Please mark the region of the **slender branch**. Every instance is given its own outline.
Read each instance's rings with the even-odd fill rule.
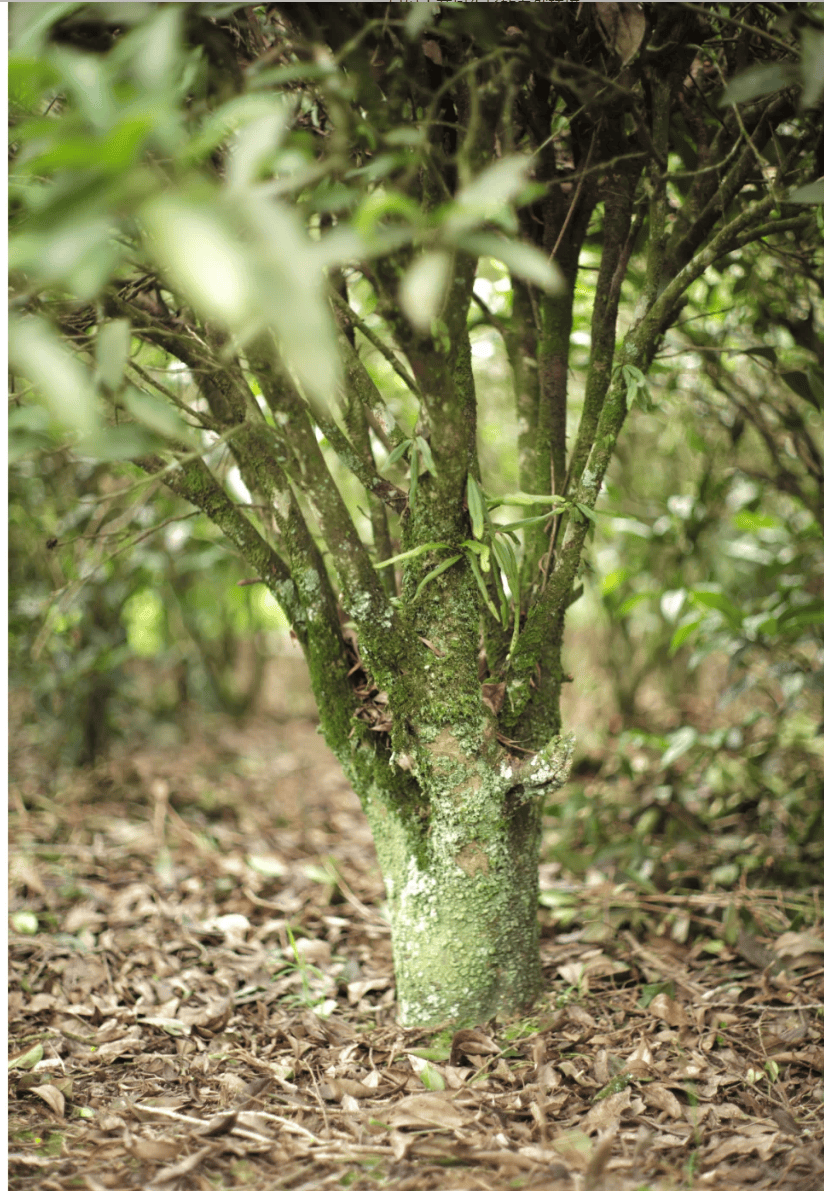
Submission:
[[[364,336],[389,363],[393,369],[401,378],[412,393],[419,398],[420,394],[417,384],[394,354],[352,309],[348,302],[330,287],[329,292],[333,302],[341,312],[344,318]]]
[[[758,27],[725,15],[715,9],[708,10],[707,5],[694,3],[684,0],[683,7],[701,14],[704,19],[708,17],[719,20],[748,32],[752,33],[762,39],[770,41],[789,53],[797,54],[797,47],[788,43]]]
[[[361,405],[371,428],[388,453],[409,435],[396,425],[393,417],[358,353],[344,333],[338,335],[338,344],[341,354],[345,375],[346,390],[350,397],[354,396]]]
[[[371,634],[378,640],[393,631],[393,611],[366,549],[357,532],[343,497],[329,472],[304,404],[278,359],[273,345],[261,336],[247,350],[247,358],[275,419],[278,431],[270,430],[278,439],[284,469],[294,474],[295,481],[309,499],[316,514],[323,539],[332,548],[335,567],[340,578],[346,605],[365,637]]]
[[[379,475],[372,460],[367,457],[353,446],[332,418],[323,417],[316,411],[314,416],[319,428],[322,432],[342,463],[353,473],[366,490],[397,511],[401,511],[407,503],[407,494],[390,481]]]
[[[219,432],[219,425],[216,420],[199,411],[193,409],[183,401],[170,389],[151,375],[133,360],[129,360],[129,367],[145,382],[161,393],[177,408],[196,421],[201,428]]]
[[[266,576],[267,585],[271,587],[293,624],[300,623],[302,610],[295,602],[294,590],[289,569],[285,562],[263,538],[230,498],[200,458],[196,458],[168,467],[159,456],[145,456],[134,461],[146,472],[163,480],[167,487],[200,509],[219,526],[245,559],[257,573]]]

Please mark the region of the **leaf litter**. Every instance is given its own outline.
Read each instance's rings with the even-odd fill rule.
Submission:
[[[672,1191],[682,1188],[820,1191],[824,1184],[824,934],[818,895],[739,889],[732,893],[647,894],[593,872],[574,885],[549,858],[540,871],[545,995],[527,1014],[469,1029],[400,1029],[395,1023],[389,929],[382,911],[383,889],[369,833],[354,795],[310,722],[232,721],[204,717],[183,745],[135,748],[86,773],[49,771],[25,725],[12,733],[10,819],[10,1188],[105,1191],[239,1187],[449,1189],[532,1188],[548,1191]],[[730,919],[756,924],[730,936]]]

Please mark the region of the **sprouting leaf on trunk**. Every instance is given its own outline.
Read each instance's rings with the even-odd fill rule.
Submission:
[[[489,498],[486,503],[489,510],[493,510],[503,505],[511,505],[517,507],[545,506],[562,505],[565,503],[564,497],[554,494],[537,494],[517,492]]]
[[[374,564],[374,569],[378,570],[421,555],[432,550],[450,549],[446,543],[432,542],[427,542],[405,552],[401,553],[381,562]]]
[[[467,478],[467,501],[474,537],[480,540],[484,536],[487,518],[485,498],[481,489],[473,477],[470,474]]]
[[[481,572],[477,556],[471,549],[467,549],[465,555],[468,561],[484,603],[488,611],[497,622],[501,623],[500,616],[490,598],[486,583]],[[469,546],[470,543],[461,543],[465,546]],[[471,543],[473,546],[477,543]]]
[[[647,379],[642,371],[633,365],[622,365],[622,372],[626,387],[626,402],[628,411],[637,403],[642,410],[649,412],[652,407],[651,399]]]
[[[388,468],[400,460],[409,450],[412,445],[412,439],[405,439],[394,448],[387,459],[385,466]]]
[[[422,591],[427,584],[442,574],[461,559],[462,555],[456,554],[445,560],[439,564],[429,572],[425,576],[419,584],[413,597],[412,604],[418,599]]]
[[[501,578],[501,573],[494,548],[494,539],[492,545],[492,549],[489,556],[489,564],[490,570],[494,583],[498,600],[501,624],[504,629],[508,629],[509,613],[509,602],[504,590]]]
[[[514,550],[507,538],[502,535],[495,535],[492,540],[492,547],[494,555],[505,577],[510,590],[513,608],[513,635],[511,645],[514,646],[518,639],[520,615],[520,573]]]
[[[576,502],[574,505],[575,510],[584,518],[588,519],[593,525],[596,521],[596,515],[593,509],[582,503]]]
[[[496,534],[508,534],[515,536],[514,531],[523,528],[540,524],[546,524],[549,518],[561,515],[566,509],[565,505],[548,511],[539,516],[520,519],[504,524],[491,523]]]
[[[437,472],[432,455],[430,446],[427,440],[422,436],[419,435],[415,437],[415,443],[419,451],[424,464],[427,469],[433,476],[437,476]]]

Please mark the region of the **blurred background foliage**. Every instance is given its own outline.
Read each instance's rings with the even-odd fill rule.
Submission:
[[[587,557],[584,597],[570,611],[566,714],[580,741],[574,781],[547,809],[548,847],[562,868],[577,874],[593,864],[651,888],[691,887],[699,854],[718,886],[819,880],[824,856],[824,356],[824,256],[820,207],[816,235],[780,254],[757,243],[730,255],[696,283],[650,377],[636,388],[634,407],[613,458]],[[167,741],[194,729],[200,708],[241,716],[260,711],[273,659],[289,648],[286,620],[263,585],[237,586],[245,575],[211,523],[122,461],[137,449],[151,449],[169,409],[136,395],[121,426],[98,424],[80,395],[73,405],[70,357],[59,383],[43,372],[41,403],[18,378],[10,396],[10,665],[13,708],[58,764],[93,764],[113,746],[160,733]],[[142,163],[147,149],[173,158],[181,179],[180,227],[197,212],[217,245],[231,213],[212,209],[185,181],[188,165],[210,156],[226,130],[205,125],[192,137],[180,112],[181,88],[199,100],[221,86],[231,95],[233,66],[207,38],[199,55],[179,53],[177,24],[183,6],[116,6],[146,43],[143,57],[82,50],[82,5],[12,5],[18,46],[10,68],[12,277],[36,275],[43,295],[65,295],[66,314],[95,297],[104,280],[129,267],[129,239],[113,240],[105,215],[116,192],[126,215],[144,209],[152,188]],[[516,488],[517,427],[503,337],[513,298],[508,273],[486,258],[476,285],[472,338],[477,384],[487,411],[478,447],[491,495]],[[185,405],[194,399],[193,379],[144,344],[97,341],[98,375],[135,365]],[[570,425],[578,418],[589,357],[590,276],[601,260],[596,226],[584,256],[573,331]],[[407,425],[415,422],[407,391],[381,355],[363,339],[363,359],[396,417]],[[281,168],[304,172],[314,161],[299,117],[291,134],[280,129]],[[315,190],[318,212],[348,208],[353,198],[328,178]],[[348,297],[366,324],[390,338],[364,287],[353,284]],[[235,6],[199,4],[187,17],[209,30]],[[363,491],[328,451],[329,466],[354,508]],[[210,458],[241,499],[248,499],[217,443]],[[45,51],[44,33],[64,8],[61,42]],[[54,120],[66,88],[76,101],[70,120]],[[32,183],[57,169],[66,185]],[[25,349],[58,352],[55,341],[43,339]],[[242,102],[260,98],[260,78]],[[79,321],[76,336],[93,333]]]

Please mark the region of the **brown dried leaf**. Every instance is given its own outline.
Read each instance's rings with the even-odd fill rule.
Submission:
[[[147,1191],[153,1187],[164,1185],[190,1173],[198,1167],[207,1155],[212,1152],[210,1146],[207,1146],[184,1158],[174,1165],[159,1173],[154,1179],[152,1183],[148,1184]]]
[[[457,1031],[453,1036],[449,1061],[450,1066],[458,1067],[461,1055],[491,1055],[500,1053],[500,1048],[488,1035],[477,1029],[463,1029]]]
[[[396,1128],[408,1127],[417,1128],[436,1128],[457,1129],[467,1123],[467,1117],[448,1098],[437,1093],[422,1093],[407,1096],[390,1109],[388,1113],[381,1114]]]
[[[596,1130],[603,1131],[608,1129],[620,1120],[621,1114],[629,1109],[633,1092],[631,1088],[627,1088],[622,1091],[614,1094],[597,1103],[586,1115],[581,1123],[582,1129],[587,1132],[592,1132]]]
[[[640,1090],[644,1102],[654,1108],[665,1113],[674,1120],[680,1120],[683,1115],[683,1109],[681,1103],[671,1091],[658,1082],[644,1086]]]
[[[30,1091],[38,1096],[55,1112],[58,1117],[63,1118],[65,1114],[65,1099],[62,1093],[57,1088],[50,1084],[46,1084],[30,1088]]]
[[[664,993],[658,993],[649,1004],[649,1012],[664,1021],[670,1026],[679,1027],[689,1024],[690,1018],[682,1006]]]
[[[159,1139],[132,1137],[126,1145],[127,1151],[134,1157],[142,1161],[159,1164],[173,1161],[180,1154],[180,1143]]]

